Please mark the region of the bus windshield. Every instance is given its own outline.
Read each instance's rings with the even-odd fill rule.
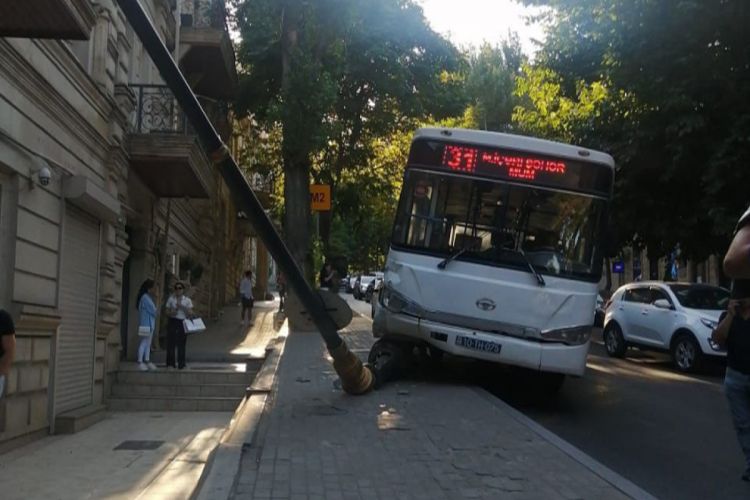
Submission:
[[[594,281],[601,277],[601,257],[598,243],[604,222],[606,201],[592,196],[464,176],[408,169],[396,218],[392,243],[396,247],[439,256],[447,256],[463,249],[458,259],[483,264],[528,269],[529,264],[519,250],[523,252],[537,271],[543,274]]]

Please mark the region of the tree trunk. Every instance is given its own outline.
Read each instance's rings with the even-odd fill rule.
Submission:
[[[606,277],[605,290],[610,292],[612,288],[612,275],[611,260],[608,256],[605,260],[605,273]]]
[[[696,262],[692,259],[691,259],[687,261],[687,280],[690,282],[696,282],[697,280],[697,267]]]
[[[648,251],[649,269],[649,280],[659,280],[658,267],[659,261],[659,257],[655,255]]]
[[[293,162],[285,159],[284,163],[285,177],[284,192],[285,202],[284,227],[288,248],[305,275],[309,278],[312,267],[312,257],[310,249],[310,230],[311,222],[310,211],[309,174],[310,168],[308,162]]]
[[[294,146],[294,140],[289,135],[293,127],[287,127],[287,123],[282,123],[283,132],[282,149],[284,176],[284,229],[287,245],[293,257],[305,275],[310,279],[311,265],[310,238],[310,197],[309,193],[310,167],[308,155]],[[298,23],[300,14],[298,1],[286,1],[282,16],[281,64],[282,68],[282,95],[287,93],[291,84],[295,51],[298,45]],[[287,120],[292,120],[296,117],[288,117]]]

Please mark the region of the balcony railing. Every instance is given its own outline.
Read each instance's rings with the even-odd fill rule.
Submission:
[[[187,120],[185,115],[168,87],[164,85],[154,85],[132,84],[130,86],[136,94],[136,104],[131,120],[132,132],[138,134],[160,133],[173,134],[193,135],[194,131]],[[228,111],[226,103],[198,96],[198,99],[206,114],[214,126],[220,134],[226,134],[228,125],[227,116]]]
[[[206,28],[212,28],[220,30],[227,29],[226,22],[227,14],[224,0],[182,0],[181,9],[181,23],[183,27]]]
[[[166,85],[150,85],[130,84],[136,95],[136,105],[131,120],[132,132],[138,134],[158,133],[177,134],[187,134],[192,133],[184,113],[175,99],[172,93]]]

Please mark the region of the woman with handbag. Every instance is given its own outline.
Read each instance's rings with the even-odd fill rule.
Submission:
[[[139,321],[138,334],[140,339],[137,356],[140,371],[155,370],[158,368],[150,361],[150,348],[155,328],[156,316],[157,312],[153,296],[155,292],[155,280],[147,279],[142,284],[138,293],[136,302],[139,315]]]
[[[185,331],[184,320],[193,316],[193,306],[192,301],[188,297],[184,295],[185,288],[183,283],[178,281],[174,286],[174,292],[168,299],[166,303],[167,313],[169,317],[167,329],[167,348],[166,363],[167,367],[175,368],[175,347],[177,350],[177,369],[184,369],[186,365],[185,361],[186,341],[187,336]]]

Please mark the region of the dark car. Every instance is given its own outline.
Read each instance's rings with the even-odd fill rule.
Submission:
[[[384,276],[382,272],[376,272],[375,275],[375,279],[369,283],[364,295],[365,301],[367,302],[371,302],[374,293],[378,291],[382,288],[383,282],[383,278]]]
[[[604,320],[605,314],[605,302],[600,293],[597,296],[594,314],[594,327],[603,327]]]
[[[356,283],[353,293],[355,299],[360,300],[365,299],[368,287],[377,277],[373,274],[366,274],[359,277]]]

